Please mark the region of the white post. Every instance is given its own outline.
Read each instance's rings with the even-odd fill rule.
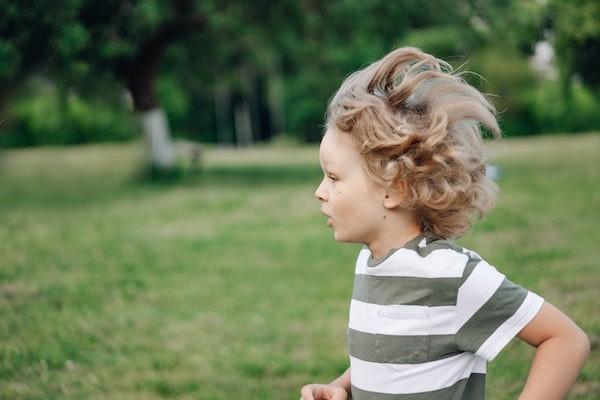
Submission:
[[[154,108],[147,111],[138,112],[138,117],[141,124],[145,139],[148,157],[152,166],[162,169],[172,169],[175,165],[175,155],[173,146],[171,141],[169,129],[165,113],[162,108]]]
[[[240,147],[247,147],[252,145],[252,127],[250,111],[248,104],[245,98],[242,98],[242,102],[235,107],[234,112],[236,132],[237,144]]]

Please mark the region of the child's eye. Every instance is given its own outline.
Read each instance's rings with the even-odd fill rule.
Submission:
[[[335,176],[329,175],[330,180],[334,182],[338,180],[337,179]]]

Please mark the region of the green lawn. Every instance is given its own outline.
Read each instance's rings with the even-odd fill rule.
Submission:
[[[0,153],[0,399],[296,399],[303,383],[331,380],[347,367],[345,333],[354,262],[359,246],[336,244],[312,194],[321,176],[316,147],[263,147],[242,151],[207,148],[204,154],[204,174],[173,184],[146,185],[134,179],[140,159],[140,143],[7,151]],[[600,357],[596,354],[600,329],[597,302],[600,284],[598,225],[600,221],[600,134],[509,140],[493,147],[504,173],[500,183],[504,190],[496,210],[460,242],[483,255],[513,280],[537,292],[571,316],[591,336],[594,350],[569,399],[600,399]],[[526,377],[534,349],[516,340],[488,367],[488,399],[515,399]]]

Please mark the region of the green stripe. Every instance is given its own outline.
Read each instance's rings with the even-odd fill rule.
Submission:
[[[463,254],[469,257],[469,255],[464,253],[462,247],[455,243],[451,241],[442,239],[436,240],[430,243],[428,238],[428,242],[425,247],[415,247],[414,249],[420,256],[425,257],[432,253],[434,251],[442,249],[448,249],[456,251],[458,253]]]
[[[454,339],[454,335],[393,335],[371,334],[347,328],[349,354],[354,357],[365,361],[381,363],[410,364],[416,364],[441,359],[462,353],[457,347]]]
[[[461,350],[468,351],[475,353],[486,340],[496,331],[498,327],[514,314],[523,302],[528,292],[527,290],[505,278],[500,286],[490,298],[459,330],[456,335],[457,344]]]
[[[462,282],[461,278],[431,278],[411,277],[381,276],[357,274],[354,280],[354,286],[352,298],[363,302],[382,305],[412,305],[435,306],[455,305],[458,289]]]
[[[475,268],[479,263],[482,260],[474,258],[470,258],[466,265],[465,266],[462,277],[460,279],[461,285],[467,280]]]
[[[485,374],[473,373],[467,378],[461,380],[449,387],[433,391],[408,394],[389,394],[367,391],[359,389],[352,385],[352,399],[355,400],[481,400],[485,399]]]
[[[460,278],[432,278],[410,277],[382,276],[359,274],[355,275],[352,298],[363,302],[382,305],[411,305],[438,306],[455,305],[459,287],[466,281],[480,260],[476,259],[469,259]]]
[[[387,259],[396,252],[400,248],[394,248],[389,251],[387,255],[384,256],[379,258],[374,258],[371,254],[367,260],[367,266],[371,268],[377,266]]]

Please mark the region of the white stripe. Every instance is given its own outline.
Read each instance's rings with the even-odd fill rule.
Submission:
[[[529,292],[521,305],[516,312],[501,325],[496,330],[481,346],[477,352],[478,355],[491,362],[497,355],[519,331],[521,331],[535,316],[543,305],[544,299],[533,292]]]
[[[376,334],[377,333],[377,319],[379,306],[375,304],[362,302],[357,300],[352,299],[350,304],[349,323],[349,328],[362,332]]]
[[[471,353],[462,353],[458,355],[430,362],[417,364],[396,364],[367,362],[350,356],[351,368],[351,383],[361,390],[391,394],[408,394],[438,390],[451,386],[460,380],[469,377],[472,372],[485,373],[485,360]]]
[[[456,327],[456,306],[437,306],[435,307],[429,307],[429,323],[430,335],[446,335],[455,334],[459,330]]]
[[[353,299],[351,300],[349,320],[349,328],[367,333],[397,335],[422,335],[427,331],[431,335],[454,334],[484,305],[499,288],[505,277],[486,262],[481,260],[458,291],[456,306],[389,305],[381,305],[363,302]]]
[[[366,248],[361,250],[357,258],[355,272],[358,274],[365,274],[381,276],[395,276],[412,277],[435,278],[446,278],[461,277],[465,267],[469,259],[468,255],[456,251],[451,249],[438,249],[423,257],[413,250],[402,248],[397,250],[388,258],[375,267],[367,267],[367,261],[372,253]]]
[[[494,267],[490,266],[486,261],[482,260],[477,265],[467,279],[458,290],[457,299],[457,315],[455,331],[459,330],[489,299],[496,291],[504,280],[505,276],[497,271]]]
[[[354,330],[374,334],[401,335],[431,335],[452,334],[456,333],[454,322],[455,306],[442,306],[430,307],[418,305],[381,305],[364,302],[352,299],[350,304],[349,327]]]
[[[355,273],[361,273],[358,271],[362,271],[366,268],[367,262],[367,261],[370,255],[370,250],[369,252],[368,248],[362,248],[358,255],[355,266]]]

